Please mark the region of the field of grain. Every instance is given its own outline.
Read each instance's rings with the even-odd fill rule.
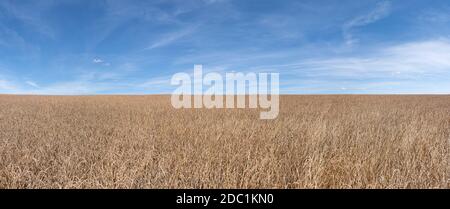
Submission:
[[[450,188],[450,96],[282,96],[279,117],[275,120],[259,120],[259,110],[251,109],[190,109],[180,110],[172,109],[169,96],[12,96],[2,95],[0,99],[0,188]]]

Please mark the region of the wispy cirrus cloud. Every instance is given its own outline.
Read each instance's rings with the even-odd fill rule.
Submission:
[[[443,7],[445,8],[433,9],[429,9],[423,12],[422,14],[418,15],[418,19],[419,21],[423,21],[427,23],[446,23],[450,22],[450,7]]]
[[[36,82],[32,81],[26,81],[26,84],[35,88],[40,88],[40,87]]]
[[[115,35],[119,28],[128,26],[131,24],[135,24],[137,20],[146,27],[151,26],[151,28],[155,28],[159,26],[180,27],[187,27],[191,25],[179,17],[200,8],[208,2],[198,1],[182,1],[178,3],[170,1],[165,2],[174,6],[164,9],[160,7],[165,4],[164,1],[117,0],[104,0],[104,14],[95,21],[95,27],[92,28],[96,35],[90,40],[91,44],[90,48],[95,48],[110,37]],[[183,31],[188,32],[185,30],[182,31],[166,34],[167,37],[161,37],[158,45],[158,40],[148,46],[150,49],[152,45],[156,48],[172,41],[171,39],[177,39],[177,36],[182,36]],[[156,33],[160,33],[159,31],[155,31]]]
[[[351,45],[357,43],[358,43],[358,39],[354,37],[353,30],[356,28],[364,26],[375,22],[381,19],[386,17],[390,14],[391,10],[391,3],[388,1],[382,1],[377,4],[375,8],[367,14],[352,19],[344,24],[342,30],[343,30],[343,34],[346,44]]]
[[[27,45],[27,44],[24,38],[18,33],[16,31],[9,28],[5,26],[0,23],[0,46],[19,49],[24,49]]]
[[[197,26],[193,26],[182,30],[163,35],[161,38],[155,41],[146,48],[144,49],[147,50],[148,50],[166,46],[175,42],[182,38],[183,38],[195,32]]]
[[[156,1],[118,0],[90,1],[86,0],[70,1],[43,0],[39,1],[19,1],[5,0],[0,3],[0,61],[5,70],[0,69],[0,73],[8,77],[0,77],[1,92],[28,92],[40,94],[146,93],[168,92],[170,75],[180,71],[191,72],[194,64],[203,64],[204,71],[281,72],[282,89],[310,91],[320,93],[385,90],[389,87],[392,92],[401,89],[412,91],[410,87],[415,86],[415,90],[431,91],[448,90],[449,49],[449,1],[437,0],[429,3],[416,1],[405,3],[391,0],[359,1],[300,1],[291,0],[281,1],[259,0],[256,6],[253,1],[210,0],[183,1],[179,0]]]
[[[383,73],[389,73],[385,76],[392,76],[389,74],[417,74],[450,72],[450,40],[446,39],[439,39],[435,40],[431,40],[405,43],[391,46],[385,46],[377,50],[373,53],[365,55],[354,56],[334,57],[303,62],[303,67],[309,69],[325,71],[336,76],[342,75],[357,76],[364,76],[360,73],[374,73],[378,74]]]
[[[437,39],[433,40],[419,41],[380,47],[372,53],[361,55],[356,55],[328,57],[307,60],[282,66],[282,75],[288,76],[286,88],[289,89],[289,80],[294,81],[294,89],[305,88],[316,92],[329,91],[333,89],[339,91],[357,90],[360,92],[365,92],[416,93],[428,92],[441,93],[450,93],[450,84],[442,81],[441,77],[450,77],[450,40],[446,39]]]
[[[48,0],[44,0],[39,2],[37,5],[24,2],[18,3],[14,3],[10,1],[0,1],[0,11],[3,10],[5,14],[17,20],[26,25],[31,27],[36,32],[47,37],[54,39],[55,37],[55,32],[51,26],[44,20],[42,14],[48,9],[54,5],[59,1]]]
[[[0,91],[6,92],[7,93],[9,92],[17,89],[16,85],[9,81],[4,79],[0,79]]]

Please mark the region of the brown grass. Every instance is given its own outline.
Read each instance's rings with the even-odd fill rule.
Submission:
[[[68,97],[46,96],[0,96],[0,188],[450,188],[450,96],[281,96],[280,116],[274,121],[258,120],[260,110],[239,109],[235,110],[210,110],[204,109],[176,110],[171,107],[169,96],[82,96]]]

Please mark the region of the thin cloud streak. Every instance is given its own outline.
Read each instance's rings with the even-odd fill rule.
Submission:
[[[161,39],[157,40],[145,49],[145,50],[149,50],[157,48],[166,46],[175,42],[180,39],[185,37],[193,33],[196,29],[196,27],[190,27],[184,30],[164,35]]]
[[[375,22],[381,19],[386,17],[390,14],[391,10],[391,3],[388,1],[382,1],[377,4],[375,9],[371,11],[367,14],[362,16],[357,17],[344,24],[343,29],[343,34],[345,41],[347,45],[352,45],[358,43],[358,39],[354,37],[353,33],[353,29],[355,28],[364,26]]]

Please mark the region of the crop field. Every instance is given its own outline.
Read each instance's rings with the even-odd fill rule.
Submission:
[[[0,100],[0,188],[450,188],[450,96],[421,96],[417,95],[399,96],[338,95],[308,96],[280,96],[280,114],[276,120],[259,120],[259,109],[173,109],[168,96],[23,96],[1,95]]]

